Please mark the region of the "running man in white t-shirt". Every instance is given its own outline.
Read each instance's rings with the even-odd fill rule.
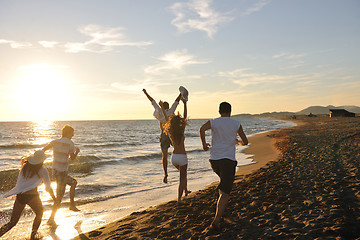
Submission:
[[[219,111],[221,117],[208,121],[200,128],[199,132],[203,147],[205,151],[209,150],[209,145],[206,141],[205,136],[205,132],[211,129],[212,137],[212,142],[210,152],[210,163],[213,170],[220,178],[220,183],[217,187],[219,191],[219,199],[218,199],[215,217],[212,223],[206,231],[220,231],[220,221],[226,208],[230,195],[235,176],[237,161],[235,158],[235,154],[236,144],[243,145],[248,145],[248,140],[239,121],[231,118],[231,105],[225,101],[220,104]],[[241,141],[237,140],[237,135],[240,135]]]
[[[70,210],[75,211],[80,211],[75,205],[75,200],[74,202],[75,194],[75,189],[77,185],[76,179],[68,175],[68,171],[69,161],[75,159],[80,151],[80,149],[76,147],[71,139],[74,135],[74,130],[70,125],[65,125],[62,129],[62,138],[51,141],[48,145],[43,148],[44,152],[52,148],[53,150],[53,172],[57,184],[56,195],[56,202],[53,207],[51,215],[48,221],[49,224],[56,224],[54,220],[56,212],[60,205],[65,192],[66,185],[70,185]]]
[[[152,104],[155,110],[153,114],[153,115],[159,122],[160,129],[161,131],[160,139],[160,143],[162,154],[162,162],[164,173],[164,177],[163,182],[167,184],[167,179],[168,175],[167,171],[168,161],[168,150],[171,144],[171,141],[169,137],[165,132],[164,134],[164,127],[163,127],[166,122],[161,109],[154,99],[149,95],[145,89],[143,89],[144,94],[145,94]],[[165,102],[163,102],[164,109],[167,116],[173,115],[178,105],[181,98],[181,92],[178,97],[175,100],[170,109],[169,107],[169,103]]]

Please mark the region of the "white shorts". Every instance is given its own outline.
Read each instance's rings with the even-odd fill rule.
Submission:
[[[172,154],[171,160],[173,165],[178,166],[182,166],[188,164],[188,159],[186,154]]]

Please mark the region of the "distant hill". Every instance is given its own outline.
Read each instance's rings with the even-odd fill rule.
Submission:
[[[311,113],[314,114],[329,114],[329,110],[332,109],[344,109],[350,112],[356,113],[360,113],[360,107],[356,106],[340,106],[336,107],[332,105],[330,105],[326,107],[318,106],[312,106],[295,113],[297,115],[307,115]]]
[[[277,116],[304,115],[308,115],[311,113],[315,115],[325,114],[329,114],[330,113],[329,109],[344,109],[350,112],[356,113],[360,114],[360,107],[351,105],[347,106],[338,106],[338,107],[331,105],[329,105],[325,107],[321,106],[312,106],[297,112],[285,112],[287,111],[281,112],[267,112],[259,114],[238,114],[233,116],[246,117],[270,117]]]

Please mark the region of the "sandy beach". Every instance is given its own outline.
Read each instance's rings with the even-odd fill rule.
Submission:
[[[229,204],[224,219],[221,232],[206,235],[202,232],[211,222],[214,215],[217,197],[216,183],[202,190],[191,194],[184,200],[184,204],[179,205],[174,201],[167,202],[140,212],[134,212],[129,216],[87,233],[82,233],[80,227],[78,230],[80,234],[76,239],[356,239],[360,237],[360,211],[359,207],[360,187],[360,118],[342,118],[332,119],[325,117],[304,117],[296,119],[298,126],[270,132],[253,136],[250,140],[251,146],[245,150],[247,154],[255,155],[254,159],[257,163],[239,168]]]

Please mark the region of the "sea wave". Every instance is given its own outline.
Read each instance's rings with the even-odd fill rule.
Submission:
[[[18,169],[12,169],[14,170],[10,170],[0,171],[0,192],[3,192],[11,190],[16,184],[19,171]]]
[[[88,156],[78,156],[75,160],[70,162],[69,168],[69,172],[72,173],[83,174],[83,176],[89,175],[93,172],[94,168],[100,165],[105,164],[110,164],[115,161],[103,161],[98,157],[90,155]],[[9,190],[13,188],[16,184],[17,178],[19,173],[19,169],[8,170],[0,171],[0,192],[4,192]],[[51,180],[54,180],[54,177],[52,175],[51,164],[53,163],[49,162],[44,164],[44,165],[48,170]],[[19,166],[20,168],[20,163]]]
[[[97,144],[87,144],[83,145],[83,147],[90,148],[110,148],[117,147],[132,146],[136,146],[142,144],[139,142],[123,142],[121,143],[113,143]]]
[[[16,144],[12,144],[0,145],[0,149],[32,149],[41,148],[45,146],[44,144],[39,144],[23,143],[14,143]]]
[[[165,188],[168,186],[156,186],[158,187],[153,187],[141,189],[134,191],[130,191],[112,195],[99,196],[90,198],[87,198],[76,201],[77,205],[81,205],[91,203],[104,201],[120,197],[122,197],[139,193],[152,191],[152,190]]]
[[[160,153],[150,153],[152,154],[140,155],[127,157],[123,158],[123,160],[128,161],[139,161],[151,159],[157,158],[161,158],[162,156],[162,154]]]

